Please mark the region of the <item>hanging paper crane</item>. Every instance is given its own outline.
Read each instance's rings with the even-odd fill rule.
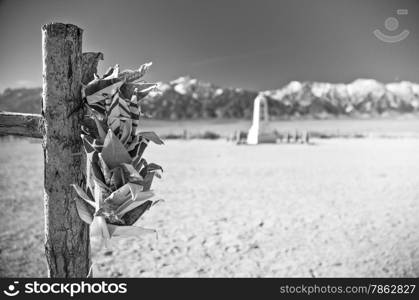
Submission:
[[[86,103],[89,117],[83,128],[82,138],[86,155],[86,182],[83,188],[77,185],[73,185],[78,195],[75,200],[79,216],[82,220],[90,225],[90,240],[100,247],[107,244],[108,239],[114,236],[129,236],[156,233],[155,230],[135,226],[134,223],[153,205],[161,201],[150,188],[154,177],[161,177],[162,168],[156,164],[147,162],[143,157],[144,151],[150,141],[160,145],[164,142],[153,132],[141,132],[139,121],[141,113],[139,101],[157,86],[153,83],[146,83],[141,79],[152,63],[143,64],[138,70],[129,70],[119,71],[118,65],[109,69],[101,79],[97,76],[81,90]]]

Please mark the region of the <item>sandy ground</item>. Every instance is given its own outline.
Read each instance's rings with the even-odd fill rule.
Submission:
[[[151,236],[112,241],[112,251],[103,251],[94,256],[96,276],[177,277],[237,276],[324,277],[345,276],[362,277],[381,276],[386,277],[419,276],[419,139],[371,139],[317,141],[317,145],[282,145],[236,146],[223,141],[168,141],[165,146],[154,146],[146,150],[146,158],[165,167],[164,179],[155,183],[154,188],[167,201],[153,208],[139,223],[143,226],[159,229],[159,240]],[[43,254],[42,150],[40,145],[22,141],[0,142],[0,276],[46,276]]]

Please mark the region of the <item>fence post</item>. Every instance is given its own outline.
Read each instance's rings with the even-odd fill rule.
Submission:
[[[78,217],[73,199],[76,195],[69,184],[76,183],[81,184],[83,179],[81,170],[82,166],[81,161],[82,143],[80,137],[80,124],[83,117],[82,110],[71,113],[76,108],[80,106],[81,100],[82,56],[82,29],[70,24],[53,23],[42,26],[43,86],[42,114],[45,120],[43,148],[45,161],[44,170],[45,239],[45,248],[48,265],[48,276],[53,277],[86,277],[90,267],[90,256],[88,227]]]
[[[103,53],[99,52],[85,52],[87,53],[83,53],[82,62],[82,83],[85,84],[89,83],[90,81],[94,79],[94,74],[98,73],[97,72],[97,68],[99,61],[99,60],[103,60]]]

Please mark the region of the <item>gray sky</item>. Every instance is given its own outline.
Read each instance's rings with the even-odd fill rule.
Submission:
[[[101,64],[100,72],[118,62],[122,68],[134,68],[147,61],[153,61],[153,66],[146,79],[153,81],[168,81],[183,75],[189,75],[224,86],[231,86],[252,89],[277,89],[292,80],[304,80],[338,82],[349,82],[357,78],[373,78],[385,82],[400,80],[419,81],[419,1],[401,0],[231,0],[208,0],[78,1],[26,1],[20,0],[0,1],[0,91],[7,87],[41,86],[41,25],[53,21],[76,24],[84,29],[83,51],[103,51],[105,59]],[[380,41],[373,34],[374,29],[380,29],[383,33],[396,35],[406,29],[411,32],[404,41],[392,44]],[[389,17],[397,17],[400,27],[392,32],[385,28],[384,21]],[[408,9],[408,15],[396,15],[396,9]]]

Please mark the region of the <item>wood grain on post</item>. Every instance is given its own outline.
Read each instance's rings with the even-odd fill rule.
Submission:
[[[45,120],[44,151],[45,164],[44,169],[45,237],[45,248],[48,265],[49,277],[86,277],[90,268],[89,237],[88,226],[82,222],[77,213],[74,200],[75,194],[70,185],[74,183],[82,184],[82,164],[81,156],[76,154],[82,153],[82,142],[80,136],[80,126],[83,115],[83,110],[76,110],[81,104],[82,56],[82,30],[76,26],[69,24],[53,23],[42,26],[43,60],[43,93],[42,114]]]
[[[94,74],[98,73],[97,72],[97,68],[99,61],[99,60],[103,60],[103,54],[100,52],[85,52],[87,53],[83,53],[82,60],[82,83],[86,85],[87,84],[94,79]]]

